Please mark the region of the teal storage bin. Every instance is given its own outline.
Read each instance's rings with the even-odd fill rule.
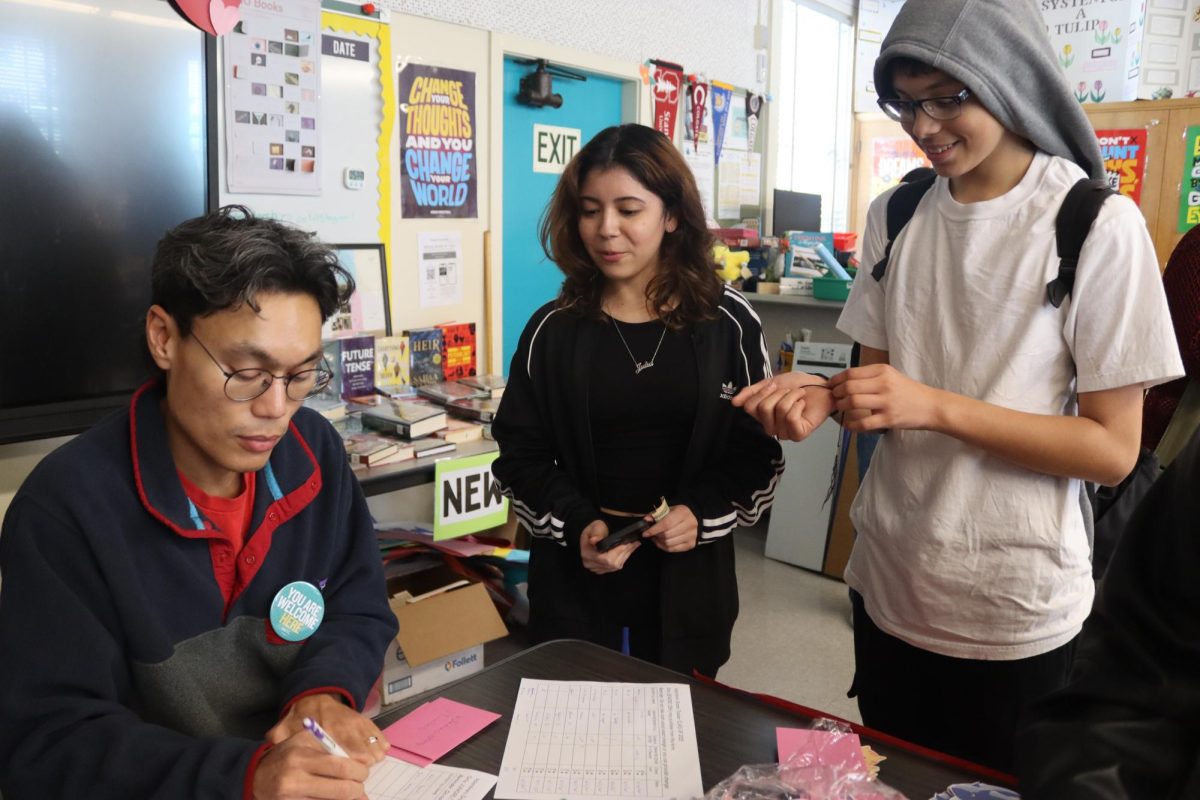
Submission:
[[[836,301],[845,301],[848,297],[852,281],[827,276],[812,278],[813,296],[817,299]]]

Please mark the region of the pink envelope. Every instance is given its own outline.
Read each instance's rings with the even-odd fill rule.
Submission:
[[[419,707],[391,725],[383,731],[391,747],[390,754],[419,766],[425,766],[435,761],[498,719],[501,715],[443,698],[439,698]]]
[[[792,755],[798,753],[805,753],[811,756],[810,765],[837,767],[846,772],[866,773],[867,769],[861,748],[859,737],[855,734],[840,735],[821,730],[784,728],[780,726],[777,730],[777,745],[780,764],[787,762]]]

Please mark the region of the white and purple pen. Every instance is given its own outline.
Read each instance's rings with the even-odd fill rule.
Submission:
[[[311,718],[306,717],[303,721],[303,726],[313,735],[326,751],[333,755],[341,757],[349,758],[349,754],[341,748],[317,722]]]

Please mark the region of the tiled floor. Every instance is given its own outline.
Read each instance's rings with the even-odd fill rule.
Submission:
[[[731,658],[717,676],[721,682],[750,691],[767,693],[847,719],[860,721],[856,703],[845,696],[853,674],[852,630],[849,623],[850,606],[846,586],[841,582],[764,557],[766,528],[758,527],[736,531],[735,542],[741,613],[734,629]],[[526,647],[523,631],[515,630],[510,636],[487,645],[485,659],[489,665]]]
[[[849,622],[850,605],[846,584],[806,570],[764,557],[766,531],[761,526],[735,532],[735,542],[741,611],[733,633],[732,657],[717,675],[721,682],[747,690],[767,693],[856,722],[861,721],[855,701],[845,696],[853,675],[853,632]]]

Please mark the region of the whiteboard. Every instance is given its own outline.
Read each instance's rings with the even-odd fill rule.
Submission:
[[[322,194],[312,196],[238,193],[229,192],[226,167],[228,155],[226,144],[224,115],[218,115],[219,205],[242,204],[261,216],[283,220],[306,230],[314,231],[326,242],[351,243],[387,242],[386,231],[380,229],[381,207],[378,137],[383,118],[383,101],[380,85],[380,51],[378,39],[348,30],[351,21],[336,14],[323,13],[321,33],[368,43],[370,58],[366,62],[328,55],[321,56],[321,85],[318,97],[322,145],[328,155],[320,161]],[[360,169],[365,177],[361,189],[349,189],[344,184],[345,169]],[[223,109],[226,88],[222,83],[218,85],[218,104]],[[218,75],[224,75],[224,64],[218,64]],[[379,26],[386,32],[389,26]]]

